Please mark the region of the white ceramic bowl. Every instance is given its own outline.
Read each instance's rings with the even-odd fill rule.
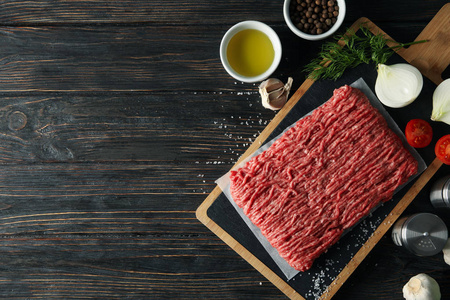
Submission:
[[[339,7],[339,14],[336,23],[327,31],[321,34],[316,35],[308,34],[302,31],[295,26],[290,17],[289,7],[291,2],[291,0],[285,0],[283,10],[284,19],[291,31],[301,38],[309,40],[319,40],[324,39],[330,36],[335,33],[342,24],[344,20],[346,13],[346,5],[345,0],[336,0]]]
[[[222,39],[220,46],[220,55],[221,61],[226,71],[234,78],[240,81],[251,83],[261,81],[267,78],[275,71],[279,64],[281,60],[282,52],[282,48],[280,40],[278,36],[274,30],[270,27],[262,22],[249,20],[251,21],[245,21],[238,23],[230,28],[225,34]],[[257,76],[252,77],[244,76],[236,72],[230,65],[227,58],[227,50],[228,44],[232,37],[237,33],[241,31],[247,29],[253,29],[258,30],[266,34],[269,38],[273,46],[274,50],[274,58],[272,63],[270,67],[263,73]]]

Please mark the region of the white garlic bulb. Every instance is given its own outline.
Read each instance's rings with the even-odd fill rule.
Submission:
[[[273,110],[278,110],[282,108],[288,99],[288,95],[292,85],[293,80],[290,76],[286,84],[284,84],[281,80],[274,78],[270,78],[262,82],[259,86],[259,92],[261,96],[262,100],[262,105],[266,108]]]
[[[450,264],[450,237],[447,241],[446,245],[444,247],[443,252],[444,256],[444,260],[449,266]]]
[[[440,300],[441,298],[440,288],[436,280],[429,276],[423,273],[422,273],[415,276],[413,276],[403,288],[403,297],[407,300]]]

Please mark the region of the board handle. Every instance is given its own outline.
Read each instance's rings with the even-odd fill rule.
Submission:
[[[449,65],[450,61],[450,3],[443,6],[416,39],[416,41],[427,40],[427,42],[412,45],[408,48],[403,50],[401,55],[411,64],[418,68],[421,72],[421,73],[432,81],[437,85],[443,81],[442,74]]]

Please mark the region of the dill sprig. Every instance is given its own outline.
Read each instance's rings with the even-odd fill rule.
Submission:
[[[383,64],[391,57],[394,52],[403,47],[409,46],[414,44],[426,42],[425,40],[408,43],[400,43],[386,39],[382,32],[376,35],[372,34],[367,27],[361,25],[360,30],[363,35],[357,35],[350,29],[347,30],[348,34],[339,35],[334,38],[338,41],[343,40],[343,47],[336,42],[327,42],[323,44],[317,58],[314,58],[310,63],[305,66],[304,71],[308,73],[308,77],[314,80],[325,79],[331,79],[336,80],[341,77],[344,72],[347,68],[353,68],[362,63],[368,64],[372,62],[376,65]],[[390,47],[386,45],[388,41],[396,45]]]

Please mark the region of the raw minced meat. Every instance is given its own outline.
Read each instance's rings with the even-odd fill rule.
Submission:
[[[338,240],[344,231],[354,225],[379,204],[392,198],[395,189],[417,172],[417,160],[404,148],[400,139],[388,126],[383,116],[370,103],[366,96],[359,90],[346,85],[335,90],[331,99],[315,110],[309,115],[301,119],[278,139],[265,151],[253,158],[241,168],[231,171],[231,194],[233,199],[255,225],[259,227],[262,233],[285,260],[297,270],[304,271],[311,267],[314,260]]]

